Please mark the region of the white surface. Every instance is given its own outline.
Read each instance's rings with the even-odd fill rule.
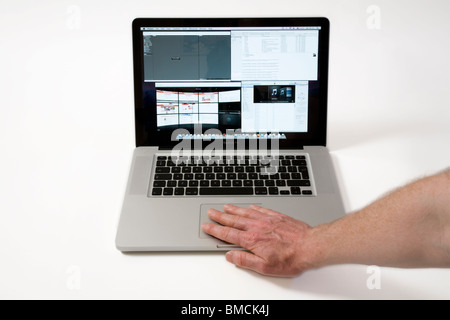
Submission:
[[[346,208],[351,211],[366,205],[386,192],[412,179],[441,170],[450,164],[450,113],[448,88],[450,78],[449,1],[359,0],[298,1],[254,1],[230,0],[214,6],[210,1],[172,1],[169,7],[159,1],[24,1],[2,0],[0,6],[0,208],[0,298],[137,298],[160,299],[376,299],[450,299],[450,270],[423,269],[419,270],[381,268],[379,290],[369,290],[366,283],[371,275],[365,266],[334,266],[306,273],[296,279],[280,279],[265,277],[235,267],[225,261],[223,254],[156,254],[124,255],[115,250],[114,239],[134,142],[131,30],[131,22],[134,17],[167,16],[328,16],[331,21],[330,91],[329,102],[329,145],[343,191]]]

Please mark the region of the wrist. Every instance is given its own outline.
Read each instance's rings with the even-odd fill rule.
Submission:
[[[305,236],[300,245],[300,254],[298,255],[300,259],[299,265],[302,267],[303,271],[311,270],[316,269],[329,265],[330,255],[332,244],[329,240],[329,235],[327,233],[330,228],[330,224],[325,224],[310,228],[306,233]]]

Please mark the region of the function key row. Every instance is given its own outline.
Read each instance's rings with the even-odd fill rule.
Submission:
[[[205,160],[216,160],[220,159],[225,160],[229,160],[233,159],[240,160],[263,160],[261,159],[267,160],[271,159],[288,160],[304,160],[307,158],[303,155],[290,156],[278,155],[274,156],[268,155],[244,155],[246,156],[240,155],[235,156],[189,156],[191,157],[183,156],[157,156],[157,160],[165,161],[170,160],[177,161],[175,160],[185,161],[189,159],[194,160],[200,160],[201,158]]]

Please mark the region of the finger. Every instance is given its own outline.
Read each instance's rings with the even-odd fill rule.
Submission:
[[[240,231],[237,229],[224,226],[220,226],[214,223],[203,223],[202,226],[202,230],[206,233],[219,239],[229,243],[234,244],[241,246],[242,231]]]
[[[278,215],[282,214],[278,212],[270,209],[255,205],[251,205],[250,208],[256,211],[258,211],[265,214],[275,216],[273,215]]]
[[[239,267],[252,270],[262,274],[266,274],[265,269],[265,260],[260,257],[248,252],[244,251],[229,251],[226,255],[226,260],[234,264]]]
[[[253,219],[257,219],[260,215],[261,213],[255,210],[248,208],[244,208],[228,204],[224,206],[224,211],[227,213],[241,216],[246,218]]]
[[[213,220],[225,226],[227,226],[235,228],[242,230],[246,230],[248,225],[250,221],[248,219],[241,216],[228,214],[214,209],[209,209],[208,212],[208,216]]]

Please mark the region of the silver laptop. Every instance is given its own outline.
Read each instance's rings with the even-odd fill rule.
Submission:
[[[134,60],[136,145],[116,238],[116,246],[121,251],[221,251],[236,247],[203,233],[200,224],[209,220],[207,212],[210,207],[221,210],[226,203],[245,207],[255,204],[290,215],[311,225],[316,225],[334,220],[345,214],[334,171],[326,145],[327,127],[327,99],[329,32],[329,21],[325,18],[250,18],[148,19],[140,18],[133,21],[133,46]]]

